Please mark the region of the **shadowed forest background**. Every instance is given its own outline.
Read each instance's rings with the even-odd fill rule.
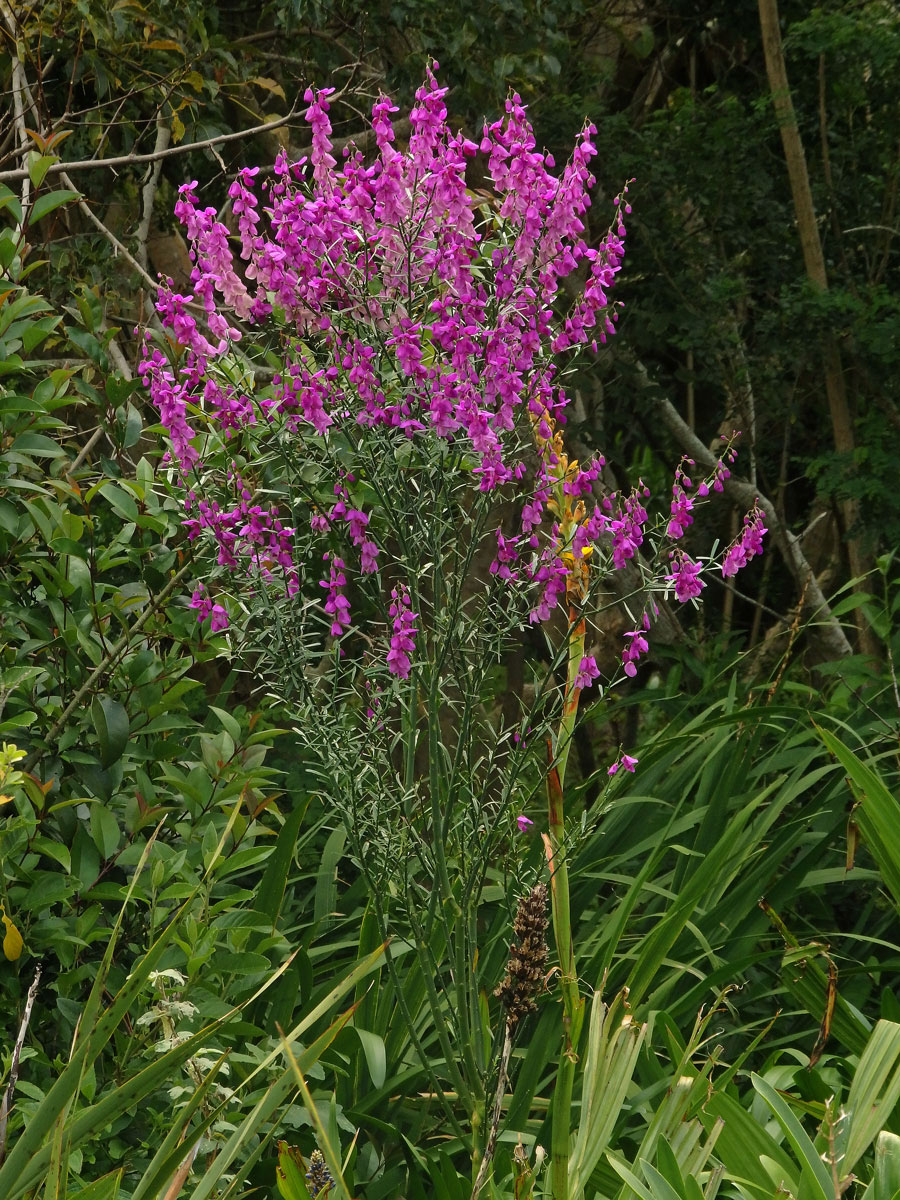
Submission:
[[[638,672],[590,704],[574,737],[567,802],[573,824],[572,917],[583,978],[647,1025],[620,1102],[597,1137],[611,1152],[590,1167],[585,1197],[860,1196],[883,1164],[868,1200],[900,1193],[900,822],[896,796],[900,696],[892,648],[897,644],[900,396],[900,14],[893,4],[553,2],[246,3],[0,0],[0,900],[2,904],[0,1091],[0,1196],[89,1200],[316,1195],[304,1173],[317,1144],[337,1152],[351,1196],[466,1200],[479,1137],[469,1144],[435,1005],[455,1010],[452,987],[432,998],[413,928],[389,969],[378,956],[381,929],[346,826],[326,796],[292,712],[262,671],[267,631],[258,627],[249,649],[199,623],[189,601],[194,579],[179,497],[166,481],[163,432],[138,375],[160,275],[189,294],[192,262],[173,210],[181,183],[196,179],[201,204],[221,209],[238,170],[310,153],[304,90],[330,85],[335,146],[375,150],[367,116],[382,91],[395,101],[398,145],[428,60],[437,60],[451,122],[476,142],[514,90],[561,168],[586,117],[596,125],[595,241],[627,180],[631,205],[616,336],[571,371],[567,446],[580,460],[602,451],[607,490],[643,481],[664,511],[682,454],[709,470],[722,435],[741,430],[733,479],[686,533],[685,548],[701,557],[732,541],[757,498],[769,525],[766,552],[735,579],[709,583],[702,610],[666,603]],[[547,1146],[558,1018],[552,979],[513,1057],[490,1189],[523,1200],[544,1186],[534,1147]],[[485,1030],[481,1124],[488,1125],[501,1043],[496,1004],[523,882],[537,878],[544,855],[536,835],[495,861],[476,924],[472,1022]],[[485,720],[516,710],[547,641],[528,627],[494,670]],[[613,607],[590,649],[607,678],[615,674],[628,617]],[[865,1094],[871,1129],[841,1125],[852,1087]],[[607,768],[622,748],[641,762],[634,777],[609,779]],[[489,198],[485,158],[474,155],[465,182]],[[292,1033],[304,1085],[281,1055],[280,1031]],[[435,979],[459,982],[435,946]]]

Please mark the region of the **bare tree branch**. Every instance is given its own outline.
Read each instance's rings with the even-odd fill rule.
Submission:
[[[17,27],[15,17],[6,0],[2,2],[3,18],[11,39],[12,45],[10,53],[11,59],[13,107],[13,119],[19,143],[19,156],[24,157],[32,147],[29,138],[25,121],[25,106],[26,100],[33,112],[37,125],[34,103],[29,91],[23,65],[18,56],[18,47]],[[23,210],[29,206],[31,197],[31,180],[26,168],[21,174],[21,202]]]
[[[8,1084],[0,1104],[0,1163],[4,1161],[5,1155],[8,1118],[18,1077],[20,1058],[41,976],[41,967],[38,966],[33,980],[27,993],[23,1015],[13,1051],[9,1073]]]
[[[141,220],[136,233],[138,244],[137,257],[146,271],[148,265],[147,242],[152,220],[154,202],[162,168],[162,158],[158,157],[151,165],[142,190],[142,211]],[[171,132],[160,108],[157,114],[157,133],[154,154],[161,155],[169,146]]]
[[[248,129],[215,136],[201,141],[170,146],[163,150],[144,154],[132,154],[99,160],[93,159],[57,163],[49,167],[45,178],[66,173],[103,168],[114,169],[153,163],[179,155],[243,139],[287,125],[296,115],[296,108],[292,107],[288,114]],[[23,168],[0,172],[0,183],[27,179],[28,171]]]
[[[108,343],[107,348],[110,356],[119,372],[130,382],[133,378],[133,373],[130,365],[124,353],[117,342],[114,334]],[[100,322],[100,330],[103,332],[108,332],[110,328],[105,318]]]
[[[96,428],[80,451],[77,456],[68,469],[68,474],[74,474],[82,465],[93,448],[103,435],[104,431],[102,425]]]

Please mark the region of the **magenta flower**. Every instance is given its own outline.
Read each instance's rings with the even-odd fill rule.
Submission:
[[[511,581],[517,578],[518,572],[511,569],[510,565],[518,560],[518,553],[517,538],[505,538],[502,532],[499,528],[496,532],[497,546],[497,554],[489,568],[489,572],[502,580]]]
[[[369,539],[363,539],[360,549],[360,567],[362,574],[373,574],[377,572],[378,568],[377,557],[379,553],[379,549],[377,545]]]
[[[701,563],[693,561],[686,555],[679,551],[672,555],[673,570],[666,578],[666,583],[674,587],[676,598],[682,603],[699,596],[701,592],[706,585],[700,577],[702,569]]]
[[[634,773],[636,767],[639,759],[624,753],[608,768],[608,775],[611,777],[616,775],[621,767],[629,773]]]
[[[526,816],[520,815],[516,818],[519,831],[523,833],[527,832],[530,827],[535,823]]]
[[[201,582],[192,594],[189,606],[198,611],[198,622],[202,622],[211,613],[213,605],[211,598],[206,594],[205,587]]]
[[[205,587],[201,582],[192,594],[189,606],[198,612],[198,622],[202,623],[208,616],[210,620],[210,632],[214,634],[222,631],[228,627],[229,621],[226,609],[221,604],[214,604],[211,598],[206,591]]]
[[[740,536],[726,551],[722,565],[722,575],[731,578],[755,556],[762,553],[763,545],[763,537],[767,531],[761,510],[756,506],[744,517],[744,527]]]
[[[593,656],[583,656],[580,662],[578,671],[575,676],[574,685],[575,689],[585,689],[592,686],[593,680],[599,677],[600,673],[599,669]]]
[[[191,542],[204,535],[215,547],[219,566],[285,587],[289,596],[300,590],[296,554],[307,555],[315,533],[344,541],[323,582],[331,633],[339,637],[351,626],[345,563],[352,544],[364,579],[378,573],[375,509],[349,490],[330,453],[370,430],[445,443],[470,460],[470,477],[485,493],[522,480],[526,502],[517,536],[499,536],[491,570],[500,580],[533,584],[531,622],[547,621],[565,595],[569,575],[547,513],[552,489],[545,462],[536,471],[511,434],[534,417],[544,438],[565,422],[566,396],[552,352],[605,341],[618,317],[610,295],[623,262],[627,200],[616,196],[611,224],[599,241],[589,232],[595,128],[586,123],[561,170],[537,142],[521,97],[510,95],[503,118],[484,126],[479,145],[449,127],[445,87],[432,64],[414,98],[408,141],[398,144],[390,119],[396,108],[382,95],[372,107],[375,156],[333,147],[328,88],[304,91],[311,146],[308,163],[279,152],[270,177],[245,167],[227,189],[234,225],[203,204],[195,180],[181,186],[174,210],[186,233],[193,265],[189,295],[164,280],[156,304],[166,338],[146,345],[140,372],[169,435],[172,456],[184,474],[200,466],[201,432],[212,446],[237,433],[267,453],[268,435],[294,445],[338,478],[334,508],[287,521],[254,478],[238,497],[192,500],[184,524]],[[621,567],[638,552],[647,518],[639,491],[579,523],[571,551],[578,554],[604,533],[612,538],[614,566]],[[264,334],[269,317],[292,334],[283,344],[284,360],[263,395],[234,374],[229,363],[234,342]],[[405,590],[394,596],[389,670],[407,678],[417,630]],[[467,187],[467,168],[481,149],[499,220],[497,244],[487,253],[483,199]],[[599,455],[567,478],[563,490],[574,500],[591,496],[604,462]],[[584,280],[561,320],[557,303],[566,276]],[[585,659],[580,686],[590,686],[596,676]],[[207,597],[201,620],[214,615]]]
[[[562,559],[551,551],[545,553],[545,559],[533,576],[533,581],[544,586],[536,606],[529,615],[529,621],[533,624],[549,620],[560,599],[565,595],[569,571]]]
[[[320,582],[320,586],[328,590],[328,596],[323,610],[332,618],[330,632],[332,636],[340,637],[344,631],[350,627],[350,607],[349,602],[343,590],[347,583],[344,571],[345,564],[340,557],[330,556],[328,552],[323,556],[326,560],[331,557],[329,578]]]
[[[210,629],[212,633],[218,633],[228,628],[229,622],[228,616],[225,609],[222,605],[216,604],[212,606],[210,622]]]
[[[693,465],[693,460],[683,457],[676,470],[673,485],[670,509],[670,519],[668,523],[666,532],[670,538],[675,539],[682,537],[685,531],[693,522],[692,512],[694,503],[687,493],[692,486],[692,481],[686,474],[684,470],[685,463]]]
[[[649,647],[647,640],[640,629],[624,633],[624,637],[629,640],[624,649],[622,655],[623,668],[626,675],[632,678],[636,676],[637,672],[636,664],[640,657],[648,651]]]

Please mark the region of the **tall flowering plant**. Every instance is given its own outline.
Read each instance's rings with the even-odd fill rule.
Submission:
[[[566,1197],[571,1100],[582,1012],[569,912],[568,877],[572,822],[563,802],[567,761],[582,691],[599,688],[600,669],[586,646],[604,579],[630,561],[642,563],[644,586],[621,650],[621,674],[633,676],[648,650],[658,595],[695,600],[713,563],[693,559],[679,547],[695,508],[729,474],[730,442],[711,478],[692,483],[687,461],[676,472],[669,518],[654,531],[648,520],[646,488],[610,495],[601,488],[602,458],[575,463],[564,448],[566,364],[580,348],[595,352],[614,332],[618,313],[610,295],[623,260],[629,189],[614,199],[612,225],[596,245],[587,236],[594,126],[584,126],[562,170],[539,148],[518,95],[476,142],[449,128],[443,88],[430,68],[410,114],[410,142],[399,147],[387,97],[373,105],[374,157],[349,147],[339,165],[333,150],[327,89],[306,92],[312,147],[308,161],[279,156],[270,179],[245,168],[228,190],[229,217],[201,205],[196,183],[182,185],[176,209],[192,248],[192,295],[180,295],[164,280],[157,307],[163,334],[148,333],[141,374],[170,437],[171,476],[183,497],[185,533],[205,567],[189,601],[213,633],[233,629],[253,669],[290,701],[322,785],[342,815],[382,933],[400,932],[415,948],[441,1065],[433,1066],[401,986],[396,999],[452,1127],[471,1151],[477,1190],[484,1180],[501,1110],[486,1103],[499,1053],[478,999],[497,982],[476,944],[486,879],[505,867],[514,894],[548,877],[564,1014],[551,1160],[553,1193]],[[533,626],[549,633],[518,703],[504,695],[504,658]],[[756,509],[719,567],[728,576],[759,552],[764,529]],[[636,758],[620,753],[608,772],[634,771]],[[545,857],[533,853],[532,825],[542,833]],[[563,304],[562,282],[576,280],[575,300]],[[476,165],[490,188],[469,186]],[[499,1056],[501,1099],[509,1049]]]

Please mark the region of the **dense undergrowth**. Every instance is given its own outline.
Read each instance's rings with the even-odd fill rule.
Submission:
[[[370,820],[364,758],[382,730],[360,724],[359,680],[366,672],[388,706],[406,693],[380,654],[399,615],[354,585],[354,628],[344,643],[361,673],[329,695],[297,685],[308,676],[303,620],[324,599],[312,570],[294,607],[205,572],[202,549],[183,533],[184,499],[155,418],[125,358],[101,286],[48,284],[25,247],[47,240],[56,255],[71,251],[52,223],[77,198],[47,174],[60,148],[46,140],[28,158],[29,203],[15,186],[0,192],[0,372],[0,883],[4,1028],[1,1087],[12,1107],[0,1111],[0,1197],[146,1200],[260,1195],[305,1200],[323,1187],[345,1197],[438,1196],[559,1194],[550,1171],[560,1074],[561,954],[551,949],[530,1012],[510,1030],[495,990],[505,977],[520,899],[548,874],[543,756],[526,761],[475,887],[466,856],[482,830],[461,824],[446,841],[447,891],[403,861],[433,844],[391,841],[339,803],[359,776],[361,814]],[[831,621],[863,615],[879,654],[823,662],[815,628],[791,613],[787,635],[740,653],[744,631],[653,647],[638,671],[595,699],[585,687],[565,785],[569,918],[583,1026],[574,1038],[568,1196],[667,1199],[723,1196],[890,1200],[900,1191],[900,1007],[895,992],[900,946],[900,824],[897,820],[896,566],[888,555],[876,560],[866,588],[832,599]],[[458,651],[470,691],[447,689],[440,702],[473,718],[479,750],[525,711],[509,705],[557,668],[557,693],[565,693],[559,623],[524,642],[525,682],[515,653],[482,663],[480,641]],[[382,786],[401,756],[407,809],[382,803],[383,820],[413,821],[425,758],[407,726],[390,726]],[[198,623],[196,583],[205,578],[228,607],[234,628]],[[337,667],[320,623],[311,642],[318,672]],[[406,717],[440,738],[414,691]],[[647,451],[648,475],[667,480],[671,465]],[[496,779],[474,753],[467,783]],[[307,495],[322,501],[322,479],[302,476]],[[252,361],[265,385],[275,367],[261,355]],[[418,596],[426,641],[432,593]],[[606,772],[625,752],[640,768]],[[621,628],[607,636],[621,665]],[[548,699],[541,726],[557,737]],[[383,559],[397,550],[381,529]]]

